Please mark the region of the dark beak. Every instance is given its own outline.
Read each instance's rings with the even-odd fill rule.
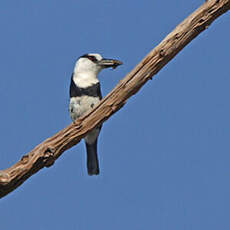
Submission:
[[[111,67],[115,69],[116,67],[123,64],[121,61],[113,59],[103,59],[99,61],[96,63],[104,68],[108,68]]]

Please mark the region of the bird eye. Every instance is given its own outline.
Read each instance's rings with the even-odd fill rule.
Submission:
[[[88,59],[94,62],[98,61],[97,60],[94,56],[87,56]]]

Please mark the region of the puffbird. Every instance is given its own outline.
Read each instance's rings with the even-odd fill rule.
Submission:
[[[83,115],[88,111],[94,107],[102,98],[100,86],[100,83],[97,76],[99,72],[103,69],[110,67],[115,68],[123,63],[122,62],[114,59],[108,59],[102,58],[101,54],[89,53],[91,54],[86,54],[80,57],[76,62],[73,73],[71,78],[70,89],[69,93],[70,95],[69,111],[72,121],[74,121]],[[101,129],[101,125],[88,133],[84,138],[86,147],[87,157],[87,169],[89,175],[99,175],[99,167],[97,150],[97,146],[98,136]]]

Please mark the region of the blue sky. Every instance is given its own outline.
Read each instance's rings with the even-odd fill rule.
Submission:
[[[134,96],[127,103],[123,108],[104,124],[99,140],[99,150],[101,174],[96,177],[89,177],[86,172],[85,149],[83,142],[64,153],[51,168],[44,169],[33,176],[17,189],[0,201],[0,228],[5,230],[24,229],[44,230],[48,229],[89,230],[95,229],[106,230],[125,229],[191,230],[216,229],[229,230],[230,194],[229,176],[230,146],[229,142],[230,130],[229,118],[230,114],[229,99],[230,95],[229,48],[230,32],[229,28],[230,16],[228,12],[214,22],[209,28],[192,42]],[[103,0],[99,1],[53,0],[31,1],[27,0],[0,1],[0,67],[1,140],[0,169],[9,167],[42,141],[68,125],[71,121],[68,114],[68,95],[70,78],[76,59],[83,54],[96,51],[106,57],[120,59],[125,64],[115,70],[104,70],[100,75],[103,95],[105,95],[155,46],[181,21],[204,2],[196,0],[192,1],[121,1]]]

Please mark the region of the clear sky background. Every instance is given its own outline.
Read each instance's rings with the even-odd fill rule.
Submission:
[[[230,125],[229,121],[230,113],[229,97],[230,75],[229,64],[230,56],[230,15],[227,13],[214,22],[210,27],[192,42],[134,96],[129,100],[125,106],[104,124],[99,140],[99,148],[101,175],[92,177],[87,176],[85,147],[83,142],[64,153],[51,168],[45,168],[32,177],[16,190],[4,198],[0,200],[0,230],[22,229],[45,230],[51,229],[60,230],[91,230],[95,229],[106,230],[143,230],[147,229],[168,230],[230,230],[230,165]],[[180,22],[204,2],[200,0],[186,1],[182,0],[144,1],[105,0],[97,1],[88,0],[80,1],[42,0],[38,1],[24,0],[0,1],[0,69],[1,139],[0,170],[9,167],[43,140],[51,136],[71,122],[68,112],[69,83],[74,64],[78,57],[89,52],[98,52],[105,57],[120,59],[125,64],[114,70],[104,70],[100,75],[103,95],[107,94],[130,70]]]

